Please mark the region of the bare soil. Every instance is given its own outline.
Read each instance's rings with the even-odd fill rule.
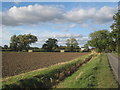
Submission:
[[[12,76],[27,72],[38,69],[46,67],[59,63],[69,61],[83,55],[87,54],[89,53],[58,53],[54,52],[56,53],[52,52],[30,52],[32,53],[24,52],[5,52],[7,53],[2,53],[2,77],[5,77]]]

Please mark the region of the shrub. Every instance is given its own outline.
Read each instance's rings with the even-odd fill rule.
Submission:
[[[33,49],[33,52],[46,52],[46,50],[44,49]]]
[[[5,52],[14,51],[12,49],[3,49],[1,50]]]
[[[60,52],[60,50],[61,49],[57,48],[53,51],[56,52]]]

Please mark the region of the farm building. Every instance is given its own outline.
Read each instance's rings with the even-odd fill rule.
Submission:
[[[65,50],[60,50],[60,52],[65,52]]]
[[[81,51],[84,51],[85,49],[85,47],[81,47]]]
[[[33,52],[33,50],[28,50],[28,52]]]

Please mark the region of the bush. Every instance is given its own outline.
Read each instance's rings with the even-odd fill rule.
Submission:
[[[78,49],[74,49],[71,51],[71,49],[70,48],[66,48],[65,51],[66,52],[79,52],[81,51]]]
[[[46,52],[46,50],[44,49],[32,49],[34,53],[35,52]]]
[[[5,52],[14,51],[12,49],[3,49],[1,50]]]
[[[60,49],[58,48],[53,51],[55,52],[60,52]]]
[[[67,49],[66,47],[65,52],[71,52],[71,51],[68,47]]]
[[[72,53],[73,52],[79,52],[81,50],[77,49],[73,49]]]
[[[97,48],[96,47],[96,52],[100,52],[99,53],[103,51],[101,50]]]

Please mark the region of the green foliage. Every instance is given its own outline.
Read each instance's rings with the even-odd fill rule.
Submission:
[[[61,46],[60,44],[59,49],[66,49],[68,47],[66,46]]]
[[[48,52],[44,49],[40,48],[41,49],[32,49],[34,53],[35,52]]]
[[[58,49],[57,41],[58,43],[57,39],[52,38],[48,38],[48,40],[44,43],[46,44],[43,44],[42,48],[49,52],[52,51],[54,51],[57,47]]]
[[[120,53],[120,49],[119,51],[120,47],[120,10],[118,10],[118,11],[113,17],[114,23],[110,26],[112,30],[112,36],[115,40],[115,44],[116,48],[115,48],[118,53]]]
[[[89,51],[89,49],[88,44],[86,44],[84,45],[85,51]]]
[[[119,9],[117,13],[115,13],[115,15],[113,17],[114,23],[110,26],[112,30],[111,32],[110,32],[106,30],[97,31],[90,34],[90,36],[91,40],[89,41],[88,42],[89,45],[93,47],[95,47],[97,52],[104,52],[102,51],[109,52],[115,51],[119,53],[120,53],[120,11]]]
[[[8,49],[8,45],[4,45],[3,49],[4,47],[4,49]]]
[[[37,41],[37,37],[33,35],[29,34],[26,34],[22,35],[17,35],[19,36],[13,35],[11,38],[10,48],[15,51],[26,51],[31,47],[29,46],[31,43],[35,43]]]
[[[11,38],[10,48],[15,51],[17,51],[17,47],[18,39],[16,35],[13,35]]]
[[[81,50],[78,48],[74,49],[68,48],[66,48],[65,51],[66,52],[79,52]],[[73,51],[71,51],[71,50],[72,50]]]
[[[60,52],[60,50],[61,49],[57,48],[53,50],[56,52]]]
[[[99,30],[101,31],[97,31],[90,34],[90,36],[91,40],[89,41],[88,42],[89,45],[96,48],[97,51],[100,52],[108,50],[109,52],[109,48],[108,48],[110,43],[114,40],[110,37],[110,32],[107,30]]]
[[[74,51],[74,49],[78,49],[79,48],[77,40],[74,38],[69,38],[71,39],[67,39],[66,44],[67,46],[67,50],[70,51]]]

